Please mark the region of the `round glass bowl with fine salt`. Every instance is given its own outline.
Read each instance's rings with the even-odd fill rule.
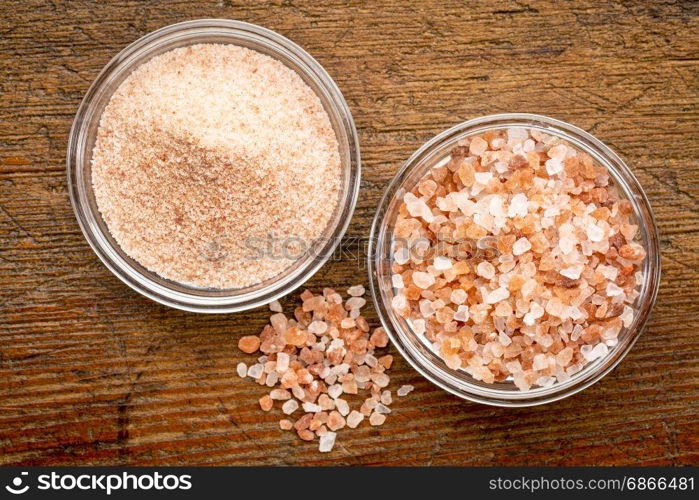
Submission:
[[[574,394],[590,386],[611,371],[627,354],[643,330],[655,301],[660,279],[660,262],[658,232],[649,203],[639,183],[627,166],[612,150],[587,132],[564,122],[539,115],[518,113],[486,116],[465,122],[445,131],[426,143],[408,159],[385,190],[372,225],[368,259],[371,289],[379,316],[393,343],[409,363],[431,382],[464,399],[492,405],[509,407],[530,406],[551,402]],[[628,199],[633,207],[631,218],[639,227],[639,242],[644,248],[647,254],[640,267],[642,278],[638,295],[631,305],[634,313],[632,323],[620,332],[616,344],[603,356],[591,362],[568,379],[546,387],[534,386],[524,391],[517,388],[510,377],[501,382],[487,383],[477,380],[462,369],[450,369],[425,336],[413,331],[410,323],[393,309],[392,301],[396,293],[392,283],[393,249],[395,225],[404,195],[416,186],[430,169],[449,160],[452,149],[464,138],[494,130],[505,130],[513,127],[521,127],[539,131],[564,140],[571,146],[590,155],[597,164],[606,168],[622,199]]]
[[[67,172],[71,201],[79,224],[89,244],[105,265],[119,278],[133,289],[158,302],[173,307],[194,312],[217,313],[241,311],[271,302],[300,286],[328,260],[339,243],[350,221],[358,194],[360,175],[360,153],[357,135],[351,113],[339,89],[321,65],[299,46],[280,35],[262,27],[238,21],[218,19],[203,19],[171,25],[148,34],[125,48],[106,65],[87,92],[76,115],[69,137],[67,157]],[[328,115],[339,145],[341,168],[341,187],[338,202],[324,231],[292,265],[272,279],[247,287],[234,289],[216,289],[195,287],[165,279],[147,269],[125,253],[111,235],[98,209],[92,185],[91,160],[101,116],[112,95],[133,70],[151,58],[173,49],[203,43],[232,44],[251,49],[277,60],[296,72],[317,95]]]

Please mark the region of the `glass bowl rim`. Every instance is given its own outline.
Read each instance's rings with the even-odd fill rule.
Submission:
[[[321,64],[296,43],[273,31],[254,24],[228,19],[197,19],[164,26],[145,35],[125,46],[103,67],[86,92],[75,115],[69,135],[66,159],[66,168],[70,200],[81,231],[93,251],[107,268],[124,283],[141,294],[159,303],[189,312],[210,313],[225,313],[242,311],[266,304],[287,294],[300,286],[321,268],[334,253],[348,227],[358,199],[361,175],[361,156],[358,136],[352,114],[340,89]],[[325,108],[343,131],[344,139],[338,136],[341,148],[346,147],[348,154],[341,167],[348,180],[344,184],[336,210],[339,216],[321,237],[321,251],[316,254],[300,257],[306,260],[287,276],[285,271],[277,278],[271,278],[268,284],[250,292],[241,292],[246,288],[225,290],[192,287],[169,280],[163,280],[185,289],[190,287],[193,293],[167,287],[155,281],[122,258],[100,229],[91,220],[102,216],[91,209],[82,181],[86,166],[82,158],[87,126],[101,117],[101,113],[94,113],[92,109],[116,72],[136,69],[141,62],[138,57],[170,41],[184,39],[182,46],[205,42],[206,35],[229,36],[232,44],[238,44],[243,40],[249,41],[253,50],[264,46],[267,55],[276,59],[287,58],[296,66],[293,70],[314,81],[332,109]]]
[[[500,407],[527,407],[553,402],[575,394],[594,384],[614,369],[628,353],[645,329],[659,290],[661,270],[658,230],[651,206],[641,185],[623,160],[605,144],[589,133],[569,123],[542,115],[530,113],[504,113],[484,116],[462,122],[438,134],[426,142],[406,160],[385,189],[379,202],[370,232],[367,261],[371,293],[380,320],[393,344],[410,365],[432,383],[453,394],[466,400]],[[602,163],[619,184],[615,169],[625,175],[625,183],[620,186],[627,196],[630,188],[635,188],[634,197],[628,197],[639,214],[639,228],[649,243],[646,268],[648,272],[638,300],[643,300],[632,325],[628,330],[628,340],[616,350],[611,348],[608,354],[589,364],[569,380],[546,388],[539,387],[525,391],[508,391],[496,389],[486,389],[468,380],[470,376],[450,370],[443,370],[421,354],[418,349],[403,340],[405,335],[381,289],[378,272],[383,247],[389,206],[408,175],[415,169],[423,167],[428,160],[443,156],[444,145],[447,141],[451,148],[459,139],[489,130],[533,126],[545,132],[564,138]],[[597,150],[577,140],[585,140]]]

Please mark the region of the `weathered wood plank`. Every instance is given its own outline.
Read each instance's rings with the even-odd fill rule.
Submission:
[[[0,7],[0,459],[0,464],[372,464],[637,465],[698,464],[699,343],[695,330],[699,306],[699,4],[690,1],[556,2],[543,0],[330,2],[277,1],[241,2],[40,1],[4,1]],[[270,27],[300,44],[322,63],[340,86],[353,112],[360,135],[364,163],[363,192],[348,234],[365,238],[381,191],[403,161],[428,138],[461,120],[498,112],[530,111],[563,119],[595,133],[626,160],[650,196],[660,228],[663,250],[663,284],[650,326],[624,362],[599,384],[567,400],[540,408],[505,410],[463,402],[430,385],[398,357],[393,374],[396,387],[407,382],[417,387],[410,397],[398,400],[386,426],[341,433],[335,452],[321,457],[314,447],[278,430],[276,415],[262,414],[256,404],[263,389],[236,378],[234,365],[245,358],[236,348],[238,336],[260,330],[269,314],[262,309],[238,315],[204,316],[170,310],[133,293],[99,263],[80,233],[68,200],[64,164],[68,131],[81,97],[103,65],[125,45],[164,24],[204,17],[236,18]],[[343,287],[366,280],[364,263],[347,259],[326,265],[309,283],[310,288]]]

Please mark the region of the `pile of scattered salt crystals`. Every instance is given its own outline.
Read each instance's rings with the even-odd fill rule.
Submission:
[[[295,71],[265,54],[229,44],[202,44],[170,50],[140,65],[117,89],[102,114],[92,161],[92,178],[97,204],[112,236],[128,255],[162,277],[190,285],[218,288],[244,287],[269,279],[285,270],[322,234],[338,202],[341,183],[341,171],[338,143],[329,118],[316,94]],[[272,235],[275,242],[291,242],[287,247],[266,251]]]
[[[558,138],[533,129],[513,128],[474,135],[454,147],[447,161],[432,168],[404,198],[395,227],[393,268],[393,308],[410,322],[415,332],[426,337],[451,369],[463,369],[477,380],[489,383],[511,380],[521,390],[566,381],[588,364],[608,353],[623,327],[631,326],[634,316],[633,304],[643,278],[640,267],[647,252],[635,240],[639,227],[631,221],[632,206],[612,184],[606,169],[594,163],[592,158]]]
[[[277,403],[287,417],[279,421],[280,429],[295,431],[302,440],[311,441],[319,436],[319,451],[330,452],[334,445],[337,431],[345,427],[356,428],[366,417],[372,426],[382,425],[391,411],[392,395],[388,387],[390,379],[387,373],[394,359],[390,354],[379,355],[375,349],[387,347],[388,336],[382,327],[372,330],[360,311],[366,303],[364,286],[358,285],[347,289],[349,297],[344,303],[340,294],[329,288],[324,289],[322,295],[315,295],[306,289],[301,295],[302,305],[295,309],[293,319],[284,315],[278,301],[269,305],[274,313],[259,336],[243,336],[239,342],[239,349],[250,354],[261,351],[262,355],[251,367],[242,362],[237,366],[238,376],[254,378],[260,384],[272,388],[271,392],[259,399],[261,410],[270,411]],[[353,400],[363,393],[369,395],[355,409],[351,408]],[[408,395],[413,386],[403,386],[398,391],[401,396]]]

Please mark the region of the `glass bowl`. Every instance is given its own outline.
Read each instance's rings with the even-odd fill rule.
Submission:
[[[544,404],[572,395],[590,386],[612,370],[626,355],[640,335],[648,319],[657,294],[660,278],[660,262],[658,232],[648,200],[634,175],[619,157],[603,143],[581,129],[561,121],[538,115],[517,113],[486,116],[465,122],[445,131],[426,143],[408,159],[388,186],[379,204],[371,232],[368,260],[371,290],[381,320],[394,345],[411,365],[431,382],[456,395],[468,400],[498,406],[514,407]],[[511,127],[525,127],[563,138],[573,146],[589,154],[600,164],[607,168],[622,195],[631,201],[639,227],[640,239],[648,254],[641,267],[644,278],[634,305],[635,317],[632,324],[620,332],[617,345],[610,348],[608,354],[590,363],[568,380],[545,388],[539,386],[522,392],[510,381],[489,384],[476,380],[464,371],[450,369],[424,338],[414,333],[406,320],[394,312],[390,302],[394,292],[391,279],[393,229],[403,195],[417,183],[429,169],[447,158],[451,150],[462,138],[494,129],[505,129]]]
[[[298,287],[314,274],[332,255],[349,223],[357,200],[360,177],[360,153],[357,134],[350,111],[339,89],[319,63],[295,43],[267,29],[239,21],[216,19],[203,19],[175,24],[152,32],[125,48],[106,65],[87,92],[77,112],[69,137],[67,157],[67,172],[71,201],[79,224],[88,242],[103,263],[120,279],[135,290],[156,301],[172,307],[195,312],[221,313],[245,310],[273,301]],[[338,203],[324,232],[293,265],[274,278],[249,287],[234,289],[199,288],[165,279],[150,271],[128,256],[111,236],[97,207],[91,181],[91,159],[101,115],[114,92],[135,68],[155,56],[175,48],[200,43],[223,43],[241,46],[260,52],[280,61],[295,71],[317,94],[329,117],[339,144],[342,173],[342,184]]]

